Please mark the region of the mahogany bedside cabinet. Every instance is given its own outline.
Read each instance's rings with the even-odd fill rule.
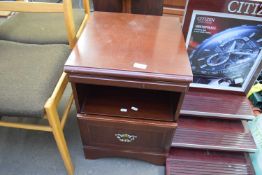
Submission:
[[[125,157],[138,159],[161,165],[165,164],[167,154],[170,148],[175,131],[181,106],[186,92],[192,79],[192,74],[179,21],[179,18],[102,12],[94,12],[90,17],[82,34],[65,65],[65,72],[67,72],[72,85],[77,111],[77,117],[85,155],[86,158],[93,159],[103,157]]]

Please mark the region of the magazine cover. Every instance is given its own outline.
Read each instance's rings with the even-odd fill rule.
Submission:
[[[257,13],[253,16],[240,14],[216,12],[213,12],[201,10],[192,10],[190,21],[188,24],[188,30],[186,38],[186,44],[194,77],[193,83],[190,86],[197,87],[201,87],[227,90],[245,92],[251,84],[259,69],[261,69],[262,49],[262,17],[257,17]],[[229,10],[234,11],[236,10],[236,6],[230,6]],[[235,3],[239,1],[227,1],[227,3],[233,2]]]

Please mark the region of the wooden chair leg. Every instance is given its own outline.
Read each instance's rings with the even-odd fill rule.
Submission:
[[[52,131],[56,142],[65,166],[69,175],[73,175],[74,173],[74,169],[69,152],[65,139],[61,125],[56,108],[56,106],[51,104],[51,101],[50,103],[47,102],[46,106],[45,104],[45,111],[46,109],[47,116],[49,123],[52,128]]]

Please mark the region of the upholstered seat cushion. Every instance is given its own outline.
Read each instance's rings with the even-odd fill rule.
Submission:
[[[19,13],[6,20],[0,27],[0,40],[6,40],[20,42],[24,43],[39,44],[68,44],[67,32],[65,24],[64,13]],[[76,31],[77,31],[81,24],[83,20],[85,15],[84,11],[79,9],[77,11],[76,8],[73,12],[74,19]]]
[[[0,116],[16,116],[39,117],[43,116],[44,112],[44,104],[51,95],[63,71],[64,64],[70,52],[69,46],[62,44],[42,45],[28,44],[24,44],[0,40]]]

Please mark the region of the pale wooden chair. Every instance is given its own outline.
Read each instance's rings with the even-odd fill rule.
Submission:
[[[64,0],[63,4],[37,3],[16,1],[18,2],[10,2],[0,1],[0,11],[29,12],[42,13],[57,12],[64,13],[67,35],[70,46],[63,44],[31,44],[0,40],[0,67],[1,71],[0,76],[0,116],[7,117],[30,117],[48,120],[48,125],[38,125],[30,123],[22,123],[0,120],[0,126],[49,132],[53,133],[56,142],[68,174],[70,175],[74,174],[74,169],[65,139],[63,131],[73,100],[72,93],[60,118],[57,108],[68,83],[67,75],[63,71],[63,66],[71,50],[74,46],[89,16],[89,4],[88,0],[84,2],[86,14],[82,24],[76,33],[72,15],[72,5],[71,0]]]
[[[34,2],[27,2],[21,1],[13,2],[3,1],[1,2],[0,11],[8,11],[21,12],[10,17],[1,25],[0,30],[0,40],[5,40],[24,43],[37,44],[70,44],[70,46],[74,45],[76,39],[80,34],[90,14],[89,1],[87,0],[83,1],[84,10],[80,9],[72,9],[72,4],[71,0],[64,0],[63,3],[56,3]]]

